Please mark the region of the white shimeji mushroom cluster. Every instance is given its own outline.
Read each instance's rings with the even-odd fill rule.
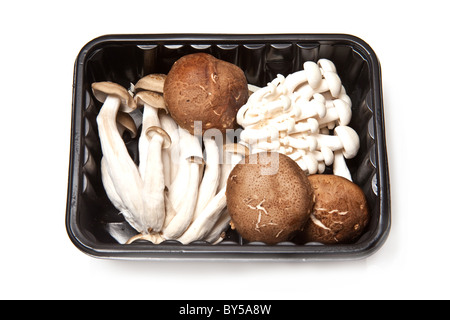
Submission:
[[[351,100],[347,94],[336,71],[335,65],[328,59],[320,59],[317,63],[310,61],[304,62],[304,69],[286,76],[279,75],[265,87],[249,86],[249,90],[253,92],[245,105],[240,108],[237,115],[237,121],[244,129],[240,134],[241,142],[249,147],[251,153],[266,151],[276,151],[287,155],[298,163],[301,168],[308,174],[323,173],[326,167],[333,165],[333,173],[351,180],[351,176],[345,160],[355,157],[360,145],[358,134],[348,126],[352,116],[351,105]]]
[[[205,137],[201,140],[178,126],[174,120],[165,112],[158,112],[166,107],[162,93],[165,75],[155,75],[151,74],[141,79],[134,87],[136,93],[128,91],[120,85],[110,82],[97,82],[92,85],[94,96],[103,103],[97,118],[99,136],[103,155],[101,166],[102,183],[111,202],[138,233],[126,243],[131,243],[139,239],[147,240],[157,244],[167,240],[177,240],[184,244],[199,240],[216,243],[222,240],[222,232],[228,227],[230,220],[226,207],[226,179],[232,169],[248,151],[245,147],[233,144],[222,146],[223,141],[217,141],[212,137]],[[126,126],[122,116],[131,112],[142,106],[142,132],[138,143],[140,161],[138,166],[131,159],[122,136]],[[133,128],[132,133],[137,134],[137,128]],[[201,141],[204,145],[204,156]]]

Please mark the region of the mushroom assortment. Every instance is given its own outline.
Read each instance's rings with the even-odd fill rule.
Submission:
[[[262,88],[247,83],[241,68],[203,53],[184,56],[175,63],[168,74],[150,74],[140,79],[129,91],[117,84],[105,81],[92,83],[92,91],[96,99],[103,103],[97,118],[99,135],[103,156],[101,163],[102,180],[107,196],[137,233],[127,243],[144,240],[157,244],[167,240],[176,240],[185,245],[200,240],[215,244],[224,239],[224,231],[232,225],[248,241],[262,241],[269,244],[290,240],[295,232],[303,232],[304,227],[322,226],[322,230],[332,230],[319,221],[315,202],[319,183],[311,184],[306,176],[321,176],[327,166],[332,166],[334,175],[343,177],[353,185],[345,160],[355,157],[359,148],[359,136],[349,125],[351,118],[351,102],[331,61],[322,58],[316,63],[307,61],[302,70],[285,77],[281,75]],[[267,169],[267,164],[249,167],[249,161],[264,159],[263,154],[278,155],[276,173],[256,173],[261,168]],[[129,155],[122,137],[125,132],[138,139],[139,163],[135,163]],[[226,129],[236,129],[236,123],[243,128],[238,143],[227,143]],[[142,111],[140,136],[130,113],[138,108]],[[365,226],[365,222],[359,224],[359,229],[350,236],[354,240]],[[200,132],[193,127],[196,120],[205,125]],[[213,129],[215,134],[210,136],[204,132]],[[352,213],[346,214],[352,220]]]
[[[264,88],[252,88],[253,92],[246,104],[237,112],[237,122],[244,128],[240,137],[242,142],[247,144],[253,153],[264,151],[275,151],[285,154],[297,162],[300,167],[308,174],[323,173],[326,167],[333,165],[333,173],[351,180],[351,176],[345,163],[341,158],[350,159],[357,154],[359,147],[359,138],[357,133],[348,125],[351,119],[351,101],[344,88],[332,62],[326,59],[320,59],[317,63],[310,61],[304,62],[304,70],[290,74],[286,77],[279,75]]]
[[[220,133],[218,137],[203,137],[195,136],[188,131],[192,127],[182,128],[168,112],[167,106],[171,107],[172,113],[177,109],[171,104],[167,104],[164,93],[166,74],[150,74],[142,78],[128,91],[120,85],[110,82],[97,82],[92,84],[93,93],[96,99],[103,103],[97,119],[103,155],[101,163],[102,180],[107,196],[128,222],[138,233],[126,242],[129,244],[142,239],[158,244],[166,240],[177,240],[185,244],[198,240],[203,240],[213,243],[221,241],[225,229],[229,226],[230,218],[226,209],[225,182],[231,169],[249,152],[245,147],[232,144],[222,145],[226,140],[223,131],[235,127],[235,115],[239,107],[246,101],[247,85],[241,69],[233,65],[207,55],[207,63],[213,63],[210,89],[216,92],[219,98],[213,97],[215,102],[221,102],[221,109],[237,109],[228,113],[226,118],[219,117],[215,122]],[[128,113],[137,108],[142,109],[142,122],[138,145],[139,153],[139,164],[135,164],[129,155],[121,135],[125,130],[130,131],[134,138],[137,134],[137,129],[132,127]],[[238,86],[246,88],[241,104],[238,98],[228,99],[229,93],[234,92],[232,86],[226,84],[231,80],[229,73],[238,74],[242,73]],[[240,95],[239,88],[235,94]],[[200,79],[203,85],[206,80]]]

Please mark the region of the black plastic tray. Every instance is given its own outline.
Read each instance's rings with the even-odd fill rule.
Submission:
[[[107,35],[92,40],[82,48],[76,60],[74,70],[71,142],[66,221],[67,232],[73,243],[86,254],[101,258],[128,259],[192,259],[225,260],[229,259],[252,260],[338,260],[363,258],[375,252],[386,241],[390,228],[390,198],[388,164],[386,149],[380,64],[374,52],[367,43],[356,37],[344,34],[254,34],[250,35],[224,34],[135,34],[131,35]],[[126,232],[130,228],[108,200],[100,179],[100,167],[101,151],[95,119],[101,106],[91,95],[92,82],[110,80],[127,87],[148,73],[167,73],[174,61],[187,53],[206,52],[240,66],[244,71],[249,83],[264,86],[279,74],[285,75],[302,69],[304,61],[326,58],[332,60],[352,101],[352,121],[350,125],[359,133],[361,144],[359,155],[347,162],[353,179],[363,190],[367,198],[371,213],[371,220],[366,232],[356,243],[348,245],[303,245],[292,242],[285,242],[271,246],[260,243],[247,243],[234,230],[229,230],[226,237],[221,243],[213,245],[200,241],[185,246],[175,241],[169,241],[156,245],[146,242],[138,242],[128,245],[120,244],[114,235],[115,231]],[[131,155],[136,149],[136,142],[131,140],[127,144]]]

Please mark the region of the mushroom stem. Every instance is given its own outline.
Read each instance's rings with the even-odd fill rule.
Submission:
[[[337,151],[334,153],[333,172],[334,174],[348,179],[348,180],[352,181],[351,173],[350,172],[347,166],[344,156],[343,151]]]
[[[148,149],[149,143],[149,139],[147,138],[146,131],[149,127],[154,126],[160,126],[160,122],[158,116],[158,109],[154,108],[146,103],[144,103],[143,116],[142,125],[142,129],[140,137],[138,146],[139,150],[139,172],[144,179],[146,170]]]
[[[109,199],[116,209],[118,209],[125,217],[131,214],[125,211],[127,210],[124,205],[120,197],[115,190],[113,182],[110,177],[108,171],[106,160],[103,156],[101,162],[101,177],[104,188],[107,195]],[[125,132],[129,132],[132,138],[136,138],[137,129],[133,120],[131,116],[127,113],[119,111],[117,118],[117,124],[119,133],[122,138]]]
[[[226,199],[226,183],[201,212],[192,223],[183,235],[177,239],[179,241],[184,244],[187,244],[197,240],[203,239],[212,229],[220,217],[222,212],[226,207],[227,202]],[[231,171],[238,162],[243,158],[245,154],[248,154],[248,150],[244,146],[233,144],[232,146],[228,145],[224,145],[224,153],[229,152],[241,152],[239,157],[235,157],[234,161],[231,165]]]
[[[342,99],[336,99],[332,101],[333,107],[328,108],[325,116],[318,120],[319,126],[329,126],[330,123],[335,124],[337,123],[338,125],[345,126],[349,124],[352,116],[351,106],[347,102]]]
[[[162,159],[162,151],[164,139],[170,141],[169,137],[160,127],[149,127],[145,133],[149,141],[146,165],[147,169],[145,172],[144,180],[143,197],[147,211],[145,217],[146,218],[145,225],[151,229],[151,232],[160,232],[163,226],[165,217],[165,191],[164,171]]]
[[[215,224],[212,228],[210,232],[204,237],[204,240],[212,244],[216,244],[220,242],[224,239],[224,233],[229,227],[229,226],[231,219],[227,209],[225,208],[220,215],[220,216]]]
[[[139,146],[140,157],[139,170],[144,183],[142,191],[146,213],[143,217],[143,222],[146,228],[141,232],[145,234],[151,232],[160,232],[163,226],[165,218],[165,193],[164,168],[161,149],[170,145],[170,138],[164,130],[160,128],[160,121],[158,115],[158,109],[165,109],[164,100],[162,94],[157,92],[146,90],[146,85],[142,86],[142,82],[146,79],[142,78],[136,85],[136,89],[143,89],[134,96],[137,106],[143,106],[143,115],[141,135],[139,139]]]
[[[174,182],[169,189],[169,199],[175,211],[175,216],[167,223],[162,232],[162,236],[166,239],[176,239],[186,230],[191,223],[197,201],[199,181],[200,181],[200,166],[203,164],[196,159],[202,159],[202,152],[200,143],[197,137],[192,135],[187,131],[183,129],[180,132],[180,143],[183,147],[182,152],[181,161],[177,176]]]
[[[349,159],[354,157],[357,153],[360,145],[359,141],[359,137],[355,130],[350,127],[346,126],[337,126],[334,131],[335,135],[328,135],[316,134],[311,136],[316,138],[318,143],[318,148],[328,147],[332,151],[342,150],[345,158]]]
[[[219,192],[208,204],[196,219],[192,223],[188,230],[180,237],[177,240],[184,244],[190,243],[196,240],[202,239],[211,229],[214,225],[217,220],[213,218],[218,216],[226,206],[226,198],[225,194],[226,188],[222,188]]]
[[[219,149],[215,141],[210,137],[205,137],[203,140],[206,156],[206,164],[202,180],[199,189],[197,202],[193,218],[195,220],[202,211],[215,195],[218,187],[220,178],[219,163]]]
[[[137,167],[129,155],[125,145],[119,133],[116,122],[116,117],[121,103],[120,98],[108,94],[97,117],[99,136],[107,173],[118,196],[122,200],[123,206],[128,210],[122,211],[127,221],[139,232],[143,230],[142,219],[145,213],[143,200],[141,194],[143,183],[138,171]]]
[[[107,195],[109,199],[116,209],[117,209],[121,212],[126,210],[126,209],[120,197],[115,190],[113,182],[109,174],[106,161],[104,157],[102,157],[101,162],[101,177],[104,188]]]
[[[141,176],[145,175],[146,164],[148,148],[148,140],[146,136],[146,131],[148,128],[153,126],[160,127],[160,121],[158,115],[158,109],[165,109],[164,99],[161,93],[148,90],[150,89],[145,90],[145,87],[141,86],[143,79],[144,81],[147,77],[140,79],[136,85],[136,89],[141,89],[134,97],[137,106],[143,107],[142,126],[141,135],[139,139],[139,146],[140,158],[139,169]]]
[[[140,233],[130,238],[125,244],[130,244],[138,240],[144,240],[152,242],[154,244],[158,244],[164,241],[164,239],[158,233],[144,234]]]
[[[170,176],[166,177],[166,186],[169,187],[174,181],[177,174],[180,161],[180,146],[179,139],[180,141],[179,132],[179,128],[176,122],[167,114],[161,113],[160,118],[161,128],[165,130],[169,135],[172,141],[171,147],[163,150],[163,157],[169,160],[170,164]]]

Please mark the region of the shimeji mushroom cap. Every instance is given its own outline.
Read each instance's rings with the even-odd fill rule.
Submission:
[[[116,83],[108,81],[101,82],[96,82],[92,84],[92,91],[96,99],[101,102],[104,103],[108,96],[114,96],[120,99],[121,103],[120,107],[120,111],[126,112],[127,113],[131,112],[137,108],[136,104],[132,97],[124,87]]]
[[[131,138],[135,138],[137,135],[137,128],[135,123],[133,119],[128,113],[122,112],[118,112],[117,117],[116,119],[118,124],[122,127],[124,131],[128,131],[130,133],[131,137]]]
[[[358,152],[360,146],[359,137],[355,130],[348,126],[337,126],[335,129],[335,133],[339,138],[343,146],[343,154],[346,159],[350,159],[356,156]]]
[[[143,91],[143,90],[148,91],[152,91],[156,92],[163,93],[164,83],[166,78],[166,74],[150,74],[140,79],[136,84],[134,88],[136,92]]]
[[[162,109],[166,111],[167,114],[167,111],[164,99],[162,95],[156,92],[150,91],[141,91],[135,94],[135,101],[138,107],[140,107],[144,106],[144,104],[152,107],[158,109]]]
[[[147,127],[146,134],[149,139],[153,136],[153,135],[158,134],[163,138],[163,143],[162,147],[165,149],[170,147],[172,143],[171,139],[168,133],[163,129],[157,126],[152,126],[148,128]]]

